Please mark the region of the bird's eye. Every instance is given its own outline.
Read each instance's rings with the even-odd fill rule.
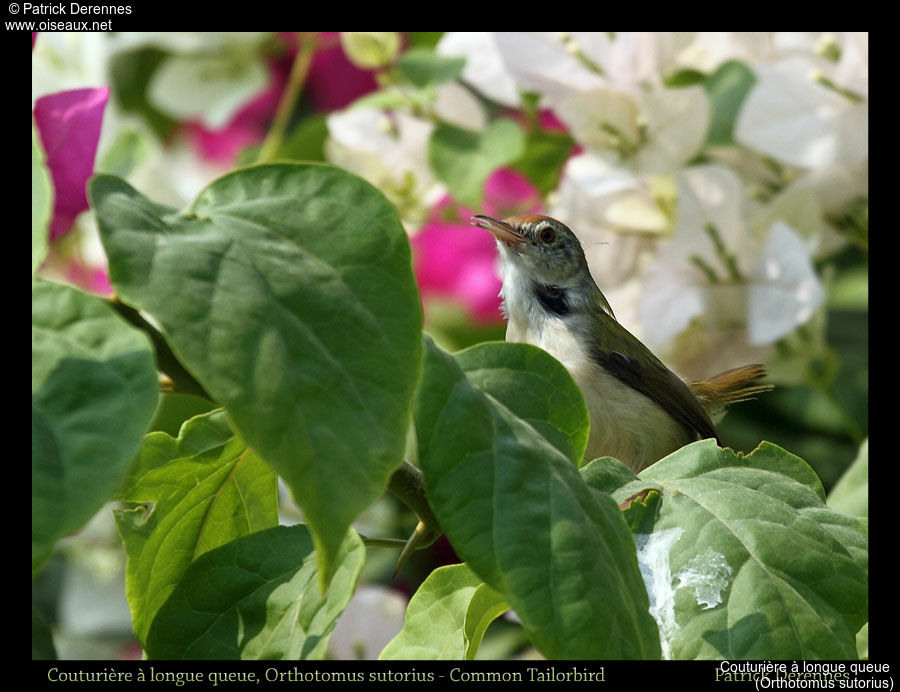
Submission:
[[[554,229],[550,226],[544,226],[538,231],[538,236],[542,243],[548,244],[554,242],[556,235]]]

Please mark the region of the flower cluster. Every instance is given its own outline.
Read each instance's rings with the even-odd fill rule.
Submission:
[[[445,33],[436,47],[437,56],[465,59],[457,79],[422,86],[392,83],[380,99],[369,98],[329,117],[330,159],[363,175],[395,198],[414,236],[423,288],[457,296],[480,319],[490,314],[483,296],[488,268],[479,245],[460,229],[470,204],[481,201],[462,183],[482,185],[490,172],[512,165],[533,181],[549,176],[540,208],[568,224],[581,239],[597,284],[606,292],[621,321],[686,375],[699,376],[769,356],[772,346],[822,310],[825,288],[815,261],[845,243],[865,241],[842,221],[867,208],[867,34],[698,33]],[[561,122],[569,138],[556,140],[555,159],[536,114]],[[447,189],[459,206],[453,223],[439,237],[433,214],[447,214],[447,199],[434,203]],[[464,131],[448,167],[445,131]],[[520,137],[496,135],[509,117],[523,125]]]
[[[451,32],[443,35],[347,32],[326,34],[50,34],[33,37],[33,115],[56,192],[50,231],[54,241],[68,230],[86,207],[84,180],[97,168],[126,176],[150,197],[181,207],[224,170],[265,157],[326,160],[365,177],[395,203],[410,234],[427,318],[439,303],[456,303],[474,324],[500,323],[497,276],[490,236],[467,225],[471,213],[505,214],[542,211],[567,223],[582,241],[592,272],[623,323],[685,376],[699,376],[771,356],[774,346],[823,313],[828,274],[822,261],[848,244],[867,246],[868,36],[863,33],[603,33]],[[291,89],[299,95],[286,114],[292,128],[268,142]],[[103,267],[92,251],[88,273]]]

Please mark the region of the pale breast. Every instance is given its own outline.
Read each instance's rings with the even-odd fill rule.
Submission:
[[[585,458],[592,459],[603,456],[616,457],[635,471],[639,471],[693,440],[695,436],[653,401],[620,380],[593,361],[561,319],[548,319],[543,322],[539,331],[532,326],[524,329],[514,319],[509,322],[506,337],[507,341],[525,342],[540,346],[562,363],[582,390],[590,416],[591,429]]]

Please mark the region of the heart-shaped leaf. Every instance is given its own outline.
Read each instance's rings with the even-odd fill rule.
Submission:
[[[148,657],[163,659],[279,659],[288,660],[321,658],[338,617],[347,605],[354,591],[365,557],[365,549],[355,531],[348,531],[337,555],[335,573],[324,593],[319,590],[313,541],[305,525],[279,526],[242,537],[204,554],[192,563],[169,598],[160,609],[150,628],[146,650]]]
[[[410,245],[394,208],[372,185],[339,169],[326,165],[270,164],[237,170],[213,182],[183,213],[152,203],[116,177],[101,176],[92,180],[91,195],[110,264],[110,277],[122,300],[146,310],[157,319],[178,358],[228,412],[243,439],[286,479],[315,538],[323,584],[350,523],[384,490],[391,472],[402,462],[411,397],[419,372],[421,353],[421,311],[411,265]]]
[[[496,342],[480,344],[456,353],[455,358],[469,380],[519,417],[526,421],[552,443],[576,465],[581,465],[587,444],[590,424],[587,408],[582,393],[566,369],[557,360],[541,349],[525,343]]]
[[[485,584],[464,563],[442,567],[432,571],[413,596],[408,605],[403,629],[384,649],[378,658],[408,660],[419,659],[438,660],[473,659],[486,629],[491,622],[508,609],[500,594]]]
[[[835,513],[824,505],[824,490],[814,472],[802,460],[767,442],[745,458],[718,447],[713,440],[703,440],[685,447],[643,471],[639,477],[616,488],[612,496],[622,504],[650,488],[660,495],[651,517],[645,516],[636,538],[639,559],[666,654],[675,658],[854,658],[856,650],[854,635],[867,618],[866,522]],[[601,458],[584,468],[585,478],[606,479],[597,488],[609,491],[615,473],[595,473],[593,466],[619,462]]]
[[[647,595],[638,570],[633,539],[615,502],[608,495],[589,489],[579,475],[574,463],[523,419],[469,381],[453,358],[427,341],[425,368],[414,408],[420,457],[430,504],[455,549],[477,575],[499,593],[520,618],[533,643],[549,658],[650,658],[659,656],[659,637],[648,611]]]
[[[869,466],[868,453],[868,440],[866,440],[860,448],[857,458],[842,476],[832,489],[828,496],[827,501],[828,506],[837,511],[855,516],[868,517],[868,498],[869,494],[868,471]]]
[[[177,440],[162,432],[148,434],[139,456],[119,494],[119,499],[127,503],[127,508],[116,512],[117,527],[124,543],[127,556],[126,584],[134,631],[140,641],[144,641],[157,610],[166,600],[193,560],[207,551],[241,536],[278,525],[277,502],[277,479],[275,473],[233,433],[222,410],[193,418],[185,423]]]

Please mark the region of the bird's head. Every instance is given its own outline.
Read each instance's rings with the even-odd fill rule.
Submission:
[[[484,215],[472,216],[472,224],[490,232],[497,239],[499,248],[504,261],[515,266],[538,284],[563,287],[577,284],[589,270],[581,244],[572,231],[560,221],[543,215],[532,215],[511,216],[500,221]]]

